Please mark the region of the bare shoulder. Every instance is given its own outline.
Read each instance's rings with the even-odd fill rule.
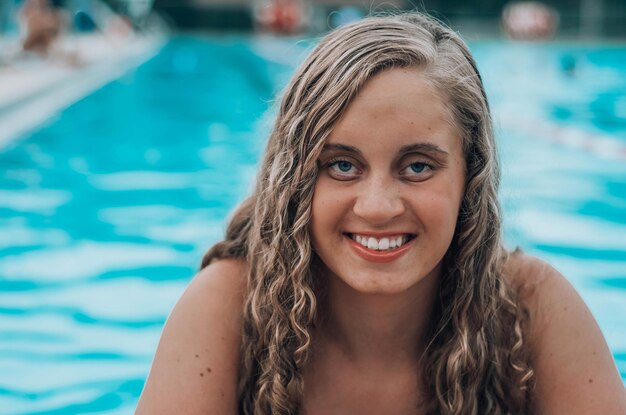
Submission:
[[[195,276],[169,315],[156,352],[153,363],[135,414],[199,414],[209,413],[236,414],[236,393],[243,301],[246,285],[247,266],[244,261],[230,259],[217,261],[208,266]]]
[[[538,414],[626,414],[626,392],[606,342],[594,318],[582,299],[563,275],[545,261],[520,252],[514,252],[505,263],[505,273],[529,314],[529,321],[525,331],[532,352],[532,363],[536,378],[535,399]]]

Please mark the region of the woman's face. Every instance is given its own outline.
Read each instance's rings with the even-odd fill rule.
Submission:
[[[441,262],[452,240],[464,189],[464,173],[465,165],[460,134],[452,123],[444,102],[415,67],[384,71],[369,80],[334,127],[319,159],[320,168],[313,198],[311,232],[314,249],[325,265],[331,278],[337,278],[353,289],[363,293],[400,293],[414,286],[428,277],[437,278],[441,270]]]

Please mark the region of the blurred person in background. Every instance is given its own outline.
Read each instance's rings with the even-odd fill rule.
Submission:
[[[555,10],[539,2],[526,1],[524,2],[515,2],[507,4],[503,10],[501,22],[505,33],[512,39],[523,40],[546,40],[553,37],[558,24],[558,15]]]
[[[261,31],[285,35],[295,34],[304,30],[309,26],[310,10],[310,6],[306,0],[255,0],[253,4],[253,9],[255,22]]]
[[[26,0],[20,11],[19,18],[24,30],[25,34],[22,44],[23,51],[37,54],[46,57],[51,53],[54,44],[60,36],[64,25],[64,18],[61,8],[61,2],[58,0]]]

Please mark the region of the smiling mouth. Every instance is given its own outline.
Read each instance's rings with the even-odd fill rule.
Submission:
[[[353,233],[345,233],[345,235],[365,248],[370,250],[388,252],[396,250],[412,240],[417,236],[414,234],[403,234],[391,235],[379,238],[376,238],[372,236]]]

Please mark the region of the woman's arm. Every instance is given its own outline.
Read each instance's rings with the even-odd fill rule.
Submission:
[[[152,365],[136,410],[136,415],[151,414],[237,414],[237,399],[236,395],[243,297],[245,282],[245,265],[242,261],[230,260],[220,260],[203,269],[193,280],[172,311],[165,325]]]
[[[534,396],[537,414],[554,415],[566,414],[570,415],[585,414],[622,415],[626,414],[626,391],[603,335],[588,308],[569,282],[557,271],[546,263],[535,258],[523,255],[516,273],[522,286],[521,293],[530,314],[528,336],[532,354],[532,362],[536,377],[536,385]]]

